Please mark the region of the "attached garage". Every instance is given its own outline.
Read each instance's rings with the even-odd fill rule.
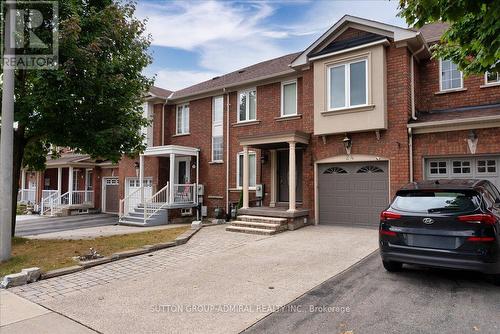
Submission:
[[[465,157],[426,158],[424,162],[425,168],[425,175],[426,179],[438,179],[461,178],[485,179],[491,181],[500,190],[500,176],[499,172],[500,160],[500,156],[496,156]]]
[[[389,204],[389,175],[388,162],[371,162],[332,164],[318,164],[318,186],[319,224],[339,224],[359,226],[378,226],[379,222],[379,213]]]

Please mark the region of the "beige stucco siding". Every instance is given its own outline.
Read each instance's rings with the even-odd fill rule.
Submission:
[[[383,129],[387,129],[386,92],[386,54],[384,45],[379,45],[373,47],[359,50],[326,58],[316,60],[314,63],[314,134],[320,135],[350,132],[356,132]],[[367,95],[368,99],[368,105],[363,107],[359,107],[333,111],[328,111],[327,96],[327,70],[329,66],[357,59],[367,59],[368,87]]]

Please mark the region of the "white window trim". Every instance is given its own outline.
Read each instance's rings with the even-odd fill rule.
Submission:
[[[286,117],[297,116],[298,114],[298,86],[297,79],[293,79],[295,80],[292,80],[281,82],[281,117]],[[293,114],[284,114],[284,86],[289,85],[291,84],[295,84],[295,93],[296,97],[295,100],[295,113]]]
[[[491,86],[500,85],[500,73],[497,72],[497,76],[498,80],[493,82],[488,82],[488,77],[487,79],[488,72],[485,72],[484,77],[484,85],[487,86]]]
[[[236,168],[237,166],[236,173],[236,188],[238,189],[242,189],[242,185],[239,184],[240,174],[240,161],[239,156],[243,156],[244,152],[242,151],[238,152],[236,160]],[[248,153],[249,157],[250,155],[254,155],[255,157],[255,163],[254,161],[255,167],[255,179],[257,184],[257,156],[255,151],[249,151]],[[257,188],[254,186],[249,186],[250,191],[251,190],[255,190]]]
[[[327,111],[334,111],[352,109],[368,106],[369,104],[369,66],[367,57],[363,57],[347,61],[340,63],[333,64],[326,67],[327,71]],[[365,61],[365,79],[366,99],[364,104],[352,105],[350,103],[350,64]],[[331,108],[331,73],[330,69],[335,67],[339,67],[344,65],[345,69],[344,76],[345,74],[345,104],[343,107]]]
[[[464,72],[460,71],[460,75],[461,83],[460,87],[451,88],[447,89],[443,89],[442,74],[442,63],[443,59],[440,58],[439,61],[439,84],[440,92],[446,92],[450,91],[461,90],[464,88],[463,77],[463,73]]]
[[[211,162],[218,163],[222,163],[224,159],[219,159],[215,160],[214,157],[214,130],[215,126],[221,126],[223,130],[224,116],[224,99],[223,95],[219,95],[221,96],[216,96],[212,98],[212,123],[211,156]],[[223,99],[222,100],[222,116],[221,120],[216,122],[215,119],[215,100],[219,98]],[[222,157],[224,154],[224,130],[223,132],[222,130],[222,135],[219,137],[222,137]]]
[[[427,173],[426,173],[428,178],[438,178],[442,177],[447,176],[450,174],[450,165],[451,161],[446,159],[429,159],[427,163]],[[444,167],[439,167],[439,163],[441,162],[445,162],[446,164],[446,173],[444,174],[439,173],[435,174],[431,174],[431,163],[434,162],[438,163],[438,167],[435,168],[439,169]]]
[[[257,90],[255,86],[254,88],[250,88],[238,91],[237,100],[238,98],[237,111],[237,123],[240,123],[253,122],[257,120]],[[244,120],[240,120],[240,95],[243,93],[248,93],[253,91],[255,91],[255,118],[253,119],[249,119],[250,111],[250,106],[249,99],[247,99],[245,115],[246,115],[246,119]]]
[[[176,129],[176,135],[185,135],[189,134],[190,126],[190,114],[189,103],[186,103],[182,104],[176,105],[176,111],[175,109],[176,117],[176,121],[175,125]],[[178,116],[178,108],[181,107],[182,107],[183,113],[184,113],[186,109],[185,109],[187,106],[187,128],[183,123],[183,127],[182,125],[181,130],[183,132],[179,132],[178,123],[179,119],[178,121],[179,114]],[[184,131],[184,128],[186,128],[186,131]]]

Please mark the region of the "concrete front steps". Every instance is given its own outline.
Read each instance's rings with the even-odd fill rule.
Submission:
[[[265,235],[273,235],[287,230],[287,218],[281,218],[258,216],[240,215],[237,220],[231,222],[230,226],[226,227],[226,231],[252,234]]]
[[[168,223],[168,209],[161,209],[150,217],[145,223],[144,218],[144,208],[143,204],[139,204],[138,206],[134,208],[134,211],[129,212],[127,216],[120,218],[120,224],[130,226],[152,226],[163,225]]]

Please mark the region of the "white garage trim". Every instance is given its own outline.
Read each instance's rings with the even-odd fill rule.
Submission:
[[[358,154],[353,154],[349,156],[347,155],[340,155],[318,160],[314,164],[314,225],[318,225],[320,220],[319,211],[319,197],[318,174],[318,168],[320,164],[341,163],[360,162],[364,162],[383,161],[387,162],[388,170],[388,201],[392,200],[391,199],[391,163],[390,159],[383,157],[370,155]]]

